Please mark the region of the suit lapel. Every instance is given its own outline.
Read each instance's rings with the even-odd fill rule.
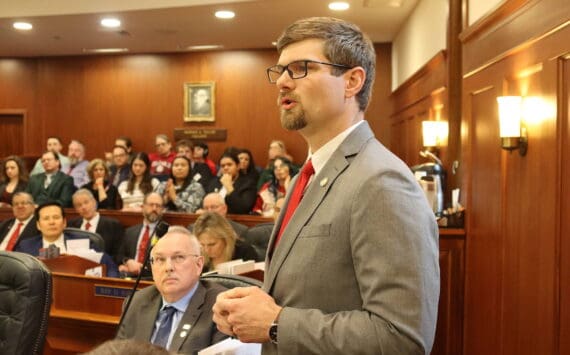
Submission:
[[[149,300],[140,307],[146,311],[140,313],[140,317],[137,323],[135,333],[136,338],[150,342],[152,334],[154,329],[155,321],[161,305],[162,299],[157,289],[155,287],[153,295]]]
[[[269,266],[265,278],[264,288],[268,291],[270,291],[274,282],[275,278],[301,231],[321,203],[336,180],[344,170],[348,167],[353,156],[357,154],[368,140],[375,137],[369,127],[368,123],[364,121],[346,138],[332,155],[318,175],[314,177],[307,189],[303,198],[294,214],[291,218],[280,240],[278,248],[272,250],[275,238],[280,228],[284,213],[281,214],[271,236],[269,245],[274,254],[269,258],[268,256]],[[288,193],[286,204],[283,209],[285,210],[290,198],[290,193],[293,191],[292,187]]]
[[[206,289],[199,283],[197,288],[189,303],[187,308],[177,327],[173,336],[169,350],[172,351],[179,351],[184,343],[191,335],[202,311],[202,306],[204,303],[206,293]]]

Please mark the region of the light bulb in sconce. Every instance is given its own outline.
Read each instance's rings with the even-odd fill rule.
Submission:
[[[522,126],[521,122],[523,102],[523,98],[519,96],[503,96],[501,97],[497,97],[499,112],[499,127],[501,142],[501,148],[510,151],[518,149],[521,156],[526,154],[528,142],[526,128]]]
[[[448,134],[448,123],[445,121],[423,121],[422,126],[423,146],[429,149],[432,148],[432,149],[440,147],[446,145]]]

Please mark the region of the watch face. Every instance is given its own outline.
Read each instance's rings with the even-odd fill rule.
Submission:
[[[272,324],[269,330],[269,336],[272,343],[277,344],[277,337],[278,325],[276,324]]]

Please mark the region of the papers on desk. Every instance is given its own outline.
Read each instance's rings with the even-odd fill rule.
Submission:
[[[198,352],[198,355],[257,355],[261,354],[261,344],[257,343],[243,343],[236,339],[229,338],[222,341],[202,350]]]
[[[75,255],[82,258],[89,260],[96,263],[100,263],[103,255],[103,253],[97,252],[93,249],[89,249],[89,239],[85,238],[86,239],[71,239],[66,241],[66,247],[68,255]]]
[[[255,269],[255,261],[253,260],[244,261],[241,259],[232,260],[227,262],[221,263],[216,266],[216,270],[221,274],[229,274],[233,275],[240,274],[251,271]]]

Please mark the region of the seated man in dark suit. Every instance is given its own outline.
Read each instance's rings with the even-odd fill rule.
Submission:
[[[204,281],[200,281],[204,260],[200,252],[200,246],[195,236],[181,226],[173,226],[156,244],[151,251],[151,261],[154,284],[135,293],[131,304],[125,315],[117,335],[118,339],[132,339],[152,343],[163,347],[174,353],[194,354],[203,349],[224,339],[226,336],[218,331],[212,320],[212,307],[218,294],[225,290],[222,286]]]
[[[29,193],[23,192],[18,192],[13,195],[12,204],[12,209],[14,217],[0,223],[0,250],[12,251],[16,248],[20,241],[39,235],[40,233],[36,227],[36,220],[34,217],[34,211],[35,207],[33,198]]]
[[[143,222],[139,224],[130,227],[126,229],[125,234],[120,246],[119,255],[120,260],[119,271],[125,273],[132,275],[138,275],[141,271],[145,257],[147,248],[148,248],[152,237],[156,230],[157,225],[163,214],[164,210],[164,201],[160,194],[152,192],[148,194],[144,197],[142,208]]]
[[[71,201],[72,195],[75,190],[73,179],[69,176],[60,171],[60,163],[59,156],[52,151],[47,151],[43,153],[41,160],[45,172],[31,176],[28,185],[27,190],[33,197],[37,204],[42,204],[49,201],[56,201],[64,207],[71,207]]]
[[[116,145],[113,149],[112,154],[113,160],[113,164],[110,168],[110,173],[109,180],[115,187],[119,186],[121,182],[128,180],[130,172],[129,155],[128,151],[126,147],[120,145]]]
[[[56,202],[47,202],[37,207],[35,213],[35,217],[37,221],[37,227],[41,235],[23,240],[19,243],[15,251],[26,253],[38,257],[40,249],[47,248],[52,244],[59,248],[61,254],[67,254],[67,240],[81,239],[83,238],[68,234],[64,234],[64,230],[66,226],[66,222],[64,210],[60,204]],[[119,273],[116,265],[108,254],[104,253],[100,262],[107,266],[107,277],[118,277]],[[102,252],[100,249],[96,251]]]
[[[99,234],[103,239],[105,243],[105,252],[111,256],[118,265],[122,262],[118,257],[120,244],[124,234],[124,229],[118,220],[109,217],[101,216],[97,210],[97,203],[92,193],[86,189],[80,189],[74,193],[72,198],[74,207],[81,217],[69,221],[68,227],[78,228]]]
[[[215,212],[224,217],[229,223],[232,227],[236,233],[239,239],[243,239],[243,234],[247,231],[248,227],[244,225],[227,218],[228,207],[224,198],[220,194],[216,192],[208,193],[204,198],[203,203],[203,207],[196,212],[199,214],[206,212]],[[193,223],[188,226],[188,230],[192,231],[193,227]]]

